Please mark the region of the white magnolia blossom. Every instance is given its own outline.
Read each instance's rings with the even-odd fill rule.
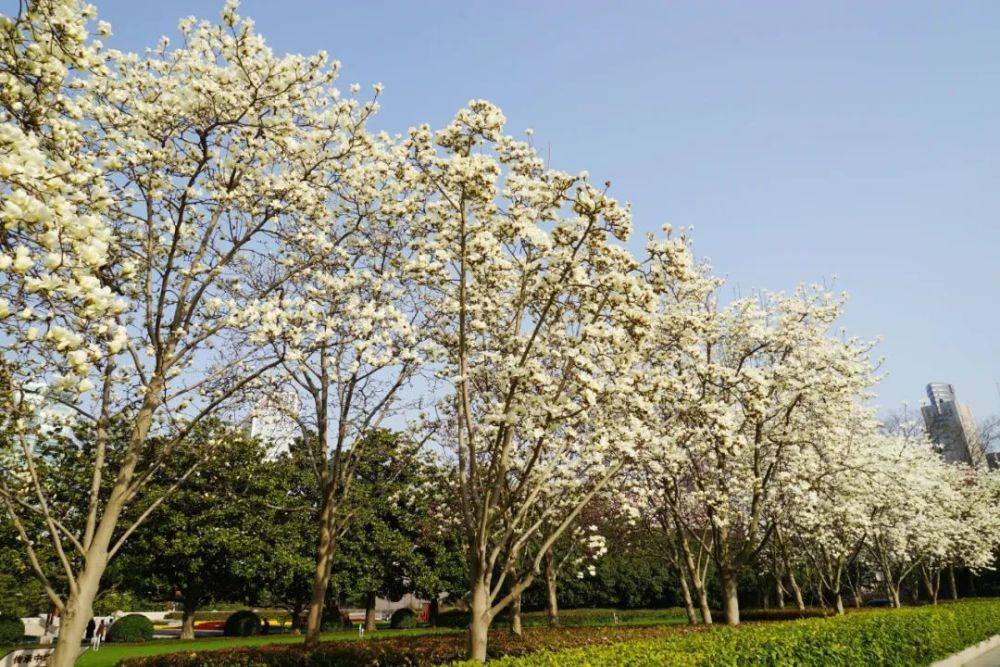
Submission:
[[[636,411],[641,341],[649,333],[657,307],[657,287],[645,279],[638,263],[622,245],[631,231],[630,209],[591,184],[586,176],[547,169],[532,147],[503,133],[505,118],[496,106],[475,99],[444,130],[434,133],[426,126],[411,129],[407,145],[416,172],[414,184],[429,193],[413,234],[411,278],[427,286],[430,309],[437,313],[432,337],[444,355],[436,373],[446,390],[440,409],[445,423],[440,445],[453,452],[464,529],[469,545],[473,616],[472,655],[483,658],[487,625],[538,576],[546,550],[572,523],[582,507],[634,455],[648,434]],[[688,280],[691,263],[682,244],[668,260],[671,285]]]

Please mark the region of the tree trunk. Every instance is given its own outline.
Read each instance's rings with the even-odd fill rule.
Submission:
[[[836,566],[835,575],[833,578],[833,592],[835,596],[835,608],[838,615],[844,615],[844,608],[842,592],[843,586],[843,565],[841,563]]]
[[[927,569],[922,567],[921,572],[922,578],[929,597],[934,605],[936,605],[938,600],[938,594],[940,587],[940,570],[936,571],[933,576],[931,574]]]
[[[734,626],[739,624],[739,608],[738,593],[736,573],[728,570],[719,569],[720,582],[722,586],[723,604],[727,625]]]
[[[677,571],[680,583],[685,610],[690,625],[696,625],[698,621],[694,607],[690,589],[688,585],[687,578],[682,567],[678,566]]]
[[[950,595],[953,600],[957,600],[959,596],[958,595],[958,591],[955,574],[954,567],[953,565],[948,566],[949,588]]]
[[[336,547],[336,538],[334,532],[335,505],[331,502],[326,502],[323,507],[320,518],[320,531],[312,591],[307,621],[306,644],[315,645],[319,640],[325,599],[331,571],[334,551]]]
[[[553,557],[550,551],[545,558],[545,576],[547,591],[547,610],[549,627],[559,627],[560,623],[557,590],[557,578],[553,562]]]
[[[488,633],[491,620],[489,614],[490,610],[488,585],[481,577],[477,577],[471,595],[470,605],[471,609],[471,615],[468,638],[468,659],[485,663],[487,655]]]
[[[521,611],[521,595],[517,595],[511,603],[511,629],[514,634],[522,637],[523,633]]]
[[[793,591],[798,611],[805,611],[805,606],[802,591],[793,572],[789,569],[788,573],[789,575],[789,583]]]
[[[887,583],[887,589],[890,599],[891,603],[894,608],[901,608],[901,600],[900,596],[899,587],[891,583]]]
[[[195,615],[197,608],[196,603],[185,598],[183,603],[182,620],[180,639],[185,640],[195,639],[194,627]]]
[[[143,445],[152,423],[154,413],[160,402],[164,388],[164,378],[158,374],[152,377],[140,408],[137,414],[124,459],[120,467],[102,516],[97,524],[83,560],[83,567],[76,576],[77,587],[66,600],[61,616],[59,633],[54,651],[49,660],[49,667],[73,667],[80,650],[87,624],[93,615],[92,606],[109,560],[109,553],[119,518],[127,501],[128,490],[133,480],[135,469],[139,462]]]
[[[304,604],[301,600],[296,600],[293,604],[290,630],[292,635],[297,635],[301,633],[302,621],[302,615]]]
[[[55,650],[50,658],[49,666],[54,667],[73,667],[80,652],[82,639],[86,631],[86,626],[92,616],[92,606],[103,569],[103,566],[97,574],[93,573],[88,577],[78,576],[77,581],[79,587],[77,593],[71,595],[67,600],[60,616],[59,632]]]
[[[366,604],[364,628],[366,632],[372,632],[377,630],[376,615],[376,593],[369,593],[366,597]]]
[[[786,605],[785,600],[785,590],[779,573],[775,573],[774,580],[775,578],[775,595],[777,603],[779,609],[784,609]]]
[[[701,615],[703,624],[709,625],[713,624],[713,618],[710,606],[708,601],[708,597],[706,588],[703,583],[702,585],[696,586],[696,591],[699,601],[699,608]]]
[[[429,605],[428,621],[430,628],[437,628],[438,617],[440,610],[440,603],[438,595],[435,594]]]
[[[684,564],[688,571],[691,581],[699,600],[699,606],[703,623],[710,625],[713,621],[711,611],[708,603],[706,587],[702,575],[692,553],[683,527],[677,521],[677,542],[684,560]]]

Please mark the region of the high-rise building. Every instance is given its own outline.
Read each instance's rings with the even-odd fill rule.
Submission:
[[[285,390],[262,396],[253,409],[252,413],[250,431],[251,436],[260,439],[267,447],[267,458],[272,460],[290,451],[290,447],[301,434],[298,422],[300,404],[298,396],[293,391]]]
[[[922,406],[921,410],[928,434],[938,448],[943,460],[950,462],[966,463],[976,467],[986,466],[986,454],[971,412],[968,407],[957,402],[953,386],[945,383],[929,383],[926,388],[929,404]]]

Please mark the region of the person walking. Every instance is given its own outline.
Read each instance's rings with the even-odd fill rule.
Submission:
[[[85,638],[88,641],[92,640],[96,627],[96,623],[94,618],[91,618],[86,627]]]
[[[96,629],[91,640],[91,646],[94,651],[98,651],[107,631],[107,624],[104,618],[100,622]]]

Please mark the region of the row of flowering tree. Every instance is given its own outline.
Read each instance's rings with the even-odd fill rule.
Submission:
[[[631,210],[581,174],[550,169],[530,144],[505,134],[503,113],[489,102],[474,100],[439,132],[420,124],[400,138],[369,131],[380,87],[368,101],[334,87],[340,65],[325,56],[276,55],[229,1],[219,23],[184,19],[176,47],[165,38],[141,55],[108,50],[88,33],[94,11],[77,0],[31,0],[0,22],[1,325],[8,391],[2,425],[0,497],[34,572],[63,621],[52,664],[72,665],[109,561],[201,463],[198,456],[167,485],[162,472],[201,424],[220,414],[246,416],[246,402],[262,392],[291,397],[315,491],[315,564],[305,640],[317,642],[339,543],[358,514],[355,481],[374,428],[407,423],[448,474],[431,476],[468,555],[469,657],[485,660],[490,623],[542,575],[554,594],[554,575],[578,538],[599,552],[600,539],[576,525],[589,502],[610,494],[635,517],[658,526],[691,601],[710,620],[706,579],[709,561],[720,578],[727,622],[739,622],[738,577],[769,558],[790,574],[807,560],[839,603],[847,572],[862,561],[876,569],[897,602],[900,579],[919,571],[935,594],[944,567],[983,564],[996,539],[996,521],[974,509],[996,494],[992,479],[940,465],[924,445],[882,435],[864,407],[875,378],[869,345],[831,333],[843,302],[819,289],[722,304],[717,280],[694,260],[685,235],[649,236],[639,256],[628,250]],[[89,424],[94,442],[83,451],[90,477],[86,506],[58,510],[48,499],[61,480],[43,474],[38,456],[55,405],[62,417]],[[124,449],[109,457],[109,425],[125,425]]]
[[[698,340],[678,364],[665,368],[650,351],[650,377],[666,376],[648,385],[653,409],[646,422],[655,433],[622,477],[620,490],[635,521],[661,535],[669,546],[665,558],[674,564],[691,618],[697,604],[702,622],[711,623],[706,576],[709,570],[717,575],[726,623],[739,624],[738,581],[751,573],[773,581],[779,601],[788,593],[804,609],[803,585],[813,585],[816,600],[842,613],[848,592],[859,602],[862,591],[880,590],[893,606],[901,606],[900,589],[906,579],[917,581],[936,602],[944,572],[955,595],[954,568],[988,568],[1000,543],[1000,523],[994,510],[1000,497],[1000,478],[992,472],[944,463],[920,428],[886,429],[866,406],[876,380],[870,345],[832,331],[844,300],[816,287],[800,289],[792,295],[767,295],[722,306],[710,295],[698,308]]]

